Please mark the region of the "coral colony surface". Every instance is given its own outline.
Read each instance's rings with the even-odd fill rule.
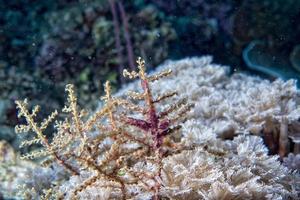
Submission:
[[[124,77],[138,80],[125,86],[117,94],[112,94],[109,82],[105,82],[105,93],[97,110],[89,112],[79,107],[74,85],[66,85],[67,100],[62,112],[55,111],[42,121],[38,116],[40,106],[32,106],[28,100],[16,101],[20,123],[15,130],[24,139],[20,146],[27,148],[29,152],[19,156],[4,142],[0,143],[1,174],[0,193],[4,198],[43,199],[153,199],[207,199],[211,200],[224,199],[298,199],[300,190],[299,161],[299,126],[300,108],[298,108],[299,96],[294,80],[285,82],[280,80],[272,82],[243,74],[228,75],[229,68],[212,63],[212,58],[208,56],[197,58],[189,58],[174,62],[167,62],[156,69],[154,73],[147,73],[143,59],[137,59],[138,71],[123,71]],[[47,129],[53,131],[53,137],[46,136]],[[24,161],[23,158],[32,159],[39,162]],[[41,148],[29,148],[37,145]]]

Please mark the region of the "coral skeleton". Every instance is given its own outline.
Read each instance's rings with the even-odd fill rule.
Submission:
[[[67,104],[63,110],[64,115],[55,121],[54,138],[48,138],[44,132],[59,113],[54,112],[42,122],[36,122],[39,107],[34,107],[30,113],[28,101],[16,101],[20,117],[25,119],[24,123],[16,127],[17,132],[33,132],[33,139],[23,142],[21,146],[39,144],[41,149],[24,155],[23,158],[43,158],[43,166],[31,168],[27,173],[31,180],[18,180],[23,189],[23,197],[27,199],[137,199],[212,199],[299,199],[299,171],[290,169],[280,163],[280,158],[288,153],[290,144],[295,146],[291,138],[296,137],[297,123],[300,113],[297,103],[299,99],[294,80],[286,82],[279,80],[271,82],[242,74],[228,75],[228,68],[211,63],[213,58],[206,56],[199,58],[189,58],[174,62],[168,62],[157,68],[157,72],[146,74],[145,63],[140,57],[137,61],[138,71],[122,71],[125,77],[138,80],[127,85],[116,94],[112,96],[109,82],[105,82],[105,94],[97,110],[89,114],[78,106],[75,91],[72,85],[65,86],[68,95]],[[280,155],[270,155],[271,146]],[[285,160],[294,168],[296,162]],[[266,143],[268,137],[273,139],[271,144]],[[288,160],[296,160],[290,156]]]

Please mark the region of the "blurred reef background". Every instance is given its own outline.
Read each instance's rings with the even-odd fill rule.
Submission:
[[[80,96],[80,103],[93,108],[103,90],[103,84],[105,80],[111,81],[115,90],[126,82],[119,75],[124,68],[134,69],[136,56],[142,56],[150,66],[156,66],[167,59],[179,59],[184,57],[209,54],[214,56],[216,62],[232,66],[232,71],[245,71],[252,74],[258,74],[271,79],[279,77],[283,79],[293,78],[300,79],[300,0],[172,0],[168,1],[162,0],[55,0],[51,1],[33,0],[1,0],[0,8],[0,140],[4,139],[17,147],[17,142],[12,128],[18,123],[14,101],[27,97],[46,109],[42,111],[49,114],[49,110],[61,108],[65,98],[63,94],[64,86],[68,83],[74,83]]]

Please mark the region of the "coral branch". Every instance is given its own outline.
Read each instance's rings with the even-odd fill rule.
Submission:
[[[118,63],[119,65],[118,69],[120,73],[120,75],[124,68],[124,67],[122,51],[121,41],[120,36],[120,26],[118,20],[117,12],[116,10],[115,1],[113,0],[109,0],[110,7],[112,14],[113,18],[114,30],[115,38],[115,42],[118,59]],[[124,83],[124,81],[123,77],[120,77],[121,82]]]
[[[153,103],[157,103],[166,99],[174,96],[177,95],[177,92],[169,92],[156,98],[153,102]]]
[[[130,117],[122,117],[122,119],[125,123],[136,127],[141,129],[145,131],[147,131],[151,128],[151,124],[148,123],[148,122],[141,119],[137,119]]]
[[[35,143],[39,143],[43,145],[45,149],[43,150],[34,151],[30,153],[24,155],[23,158],[29,159],[33,159],[39,157],[49,155],[49,154],[53,156],[57,161],[60,164],[70,171],[74,174],[79,174],[79,172],[73,167],[66,163],[66,161],[59,156],[58,152],[54,151],[54,146],[51,145],[48,140],[43,133],[43,130],[46,129],[50,122],[54,120],[55,116],[58,114],[57,111],[53,112],[47,119],[43,121],[41,127],[39,127],[33,118],[37,114],[38,110],[38,109],[37,105],[33,110],[33,114],[30,114],[28,110],[27,109],[27,101],[26,98],[23,102],[21,101],[16,101],[17,107],[19,110],[18,118],[23,116],[26,120],[28,127],[25,126],[25,129],[21,129],[23,128],[19,126],[16,127],[16,132],[27,132],[31,129],[32,130],[36,133],[37,137],[30,141],[24,142],[20,145],[22,146],[27,145],[31,145]]]
[[[126,43],[126,47],[128,56],[129,68],[133,69],[135,68],[134,63],[134,59],[133,48],[132,46],[130,34],[128,20],[123,4],[121,0],[117,1],[120,12],[123,25],[124,35]]]

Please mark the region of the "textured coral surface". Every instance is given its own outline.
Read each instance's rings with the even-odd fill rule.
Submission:
[[[211,56],[196,58],[189,58],[178,61],[170,61],[157,68],[158,75],[146,74],[141,66],[138,72],[125,72],[124,74],[133,78],[138,76],[142,80],[126,85],[115,95],[110,95],[109,85],[106,85],[106,94],[99,106],[99,110],[84,120],[84,112],[77,107],[73,86],[67,86],[68,98],[64,111],[71,114],[65,121],[55,123],[58,128],[57,138],[50,142],[38,134],[50,123],[56,112],[40,124],[29,120],[36,116],[38,108],[34,108],[32,114],[26,112],[27,102],[18,102],[19,109],[23,109],[21,116],[25,116],[28,125],[23,124],[16,129],[25,131],[33,130],[47,153],[57,158],[55,163],[45,168],[36,167],[25,170],[30,179],[25,179],[17,176],[15,181],[25,189],[23,193],[29,199],[49,199],[53,198],[74,199],[223,199],[299,199],[299,170],[297,173],[297,156],[289,156],[281,165],[280,156],[284,157],[288,152],[297,150],[295,142],[297,137],[296,124],[300,114],[298,106],[299,97],[294,80],[285,82],[280,80],[272,82],[243,74],[228,75],[228,67],[213,64]],[[195,105],[191,111],[183,115],[184,119],[179,121],[177,119],[185,110],[183,105]],[[270,155],[270,144],[268,139],[272,136],[275,151],[281,155]],[[172,110],[174,101],[178,112],[170,112],[165,120],[160,119],[165,111]],[[65,137],[69,140],[57,144],[59,137]],[[132,102],[124,97],[129,91]],[[43,156],[43,150],[32,155]],[[190,104],[182,103],[186,96]],[[154,81],[166,75],[170,75],[162,80]],[[74,166],[74,171],[69,169],[68,165]],[[153,102],[160,102],[153,108]],[[180,122],[179,128],[174,122]],[[176,90],[176,95],[169,92]],[[106,117],[100,119],[104,112]],[[168,68],[174,72],[169,74]],[[156,117],[156,112],[161,112]]]

